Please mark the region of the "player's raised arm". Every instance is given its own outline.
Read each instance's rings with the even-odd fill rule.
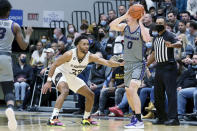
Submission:
[[[89,60],[90,64],[91,62],[95,62],[109,67],[113,67],[124,66],[124,62],[120,62],[122,63],[111,60],[106,60],[102,58],[101,59],[98,55],[94,54],[90,54]]]
[[[149,35],[149,30],[146,28],[145,27],[142,22],[143,18],[142,16],[139,21],[139,24],[141,29],[141,33],[142,37],[145,42],[150,42],[151,40],[150,33]]]
[[[28,47],[30,38],[33,31],[34,30],[30,27],[27,27],[27,29],[24,28],[25,35],[25,39],[23,36],[20,26],[16,23],[14,23],[14,29],[13,29],[16,39],[17,43],[18,43],[20,48],[24,50]]]
[[[125,27],[126,27],[127,24],[125,23],[120,23],[123,21],[127,19],[128,11],[127,13],[120,17],[112,21],[109,26],[110,26],[110,30],[116,31],[120,31],[123,32]]]

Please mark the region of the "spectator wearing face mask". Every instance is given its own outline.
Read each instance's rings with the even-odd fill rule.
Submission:
[[[81,32],[79,33],[82,35],[87,35],[88,31],[88,26],[89,28],[88,21],[86,20],[82,20],[82,23],[80,27]]]
[[[63,31],[59,28],[55,28],[54,31],[54,35],[53,36],[54,38],[54,42],[58,43],[59,41],[63,41],[65,45],[67,43],[67,39],[66,38],[62,32]]]
[[[103,57],[107,59],[108,56],[106,55],[108,55],[106,51],[105,51],[107,44],[107,42],[109,38],[107,36],[107,31],[103,28],[99,28],[98,33],[99,37],[98,35],[98,41],[100,44],[100,50],[102,53]]]
[[[105,29],[105,30],[109,30],[108,20],[108,16],[104,14],[100,14],[99,17],[99,21],[98,26]]]
[[[97,52],[100,52],[100,45],[98,41],[97,41],[93,35],[88,35],[89,47],[89,51],[94,54]]]
[[[20,54],[19,59],[18,57],[18,62],[17,64],[13,66],[14,82],[15,91],[16,103],[18,107],[20,102],[21,103],[22,103],[24,99],[26,91],[26,87],[27,89],[32,82],[33,74],[33,72],[32,67],[30,65],[26,64],[26,54]]]
[[[70,48],[68,50],[74,47],[75,47],[73,42],[74,40],[74,36],[72,34],[68,34],[67,37],[67,43],[68,45],[66,46],[70,46],[66,48]]]
[[[40,42],[42,42],[44,48],[49,48],[51,44],[46,35],[42,35],[40,39]]]
[[[107,54],[108,58],[106,59],[109,59],[113,54],[113,46],[115,42],[115,37],[116,39],[115,34],[117,32],[113,31],[109,31],[109,38],[107,42],[107,44],[105,50]]]

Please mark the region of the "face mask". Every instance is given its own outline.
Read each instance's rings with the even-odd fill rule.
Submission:
[[[55,34],[53,35],[54,39],[57,39],[57,36]]]
[[[110,32],[109,31],[109,36],[110,38],[114,38],[114,33]]]
[[[90,45],[94,44],[93,43],[93,40],[88,40]]]
[[[152,42],[148,42],[145,44],[147,48],[151,48],[152,46]]]
[[[70,33],[74,33],[74,28],[70,28],[69,31]]]
[[[108,23],[107,22],[103,20],[99,23],[103,26],[104,26]]]
[[[156,25],[156,30],[159,32],[163,31],[165,27],[163,26],[165,25]]]
[[[46,43],[47,40],[45,39],[41,39],[42,44],[43,43]]]
[[[197,69],[197,65],[192,65],[193,70],[194,69]]]
[[[67,43],[70,43],[68,44],[72,43],[72,39],[67,39]]]
[[[99,33],[99,37],[102,38],[106,35],[103,33]]]
[[[24,64],[26,63],[26,58],[22,58],[22,59],[19,60]]]
[[[157,37],[158,36],[158,32],[154,31],[152,31],[152,35],[153,37]]]

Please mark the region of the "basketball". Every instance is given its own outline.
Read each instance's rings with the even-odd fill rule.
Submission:
[[[129,9],[129,10],[128,14],[133,18],[136,19],[140,19],[144,14],[144,7],[143,6],[139,4],[134,4],[136,5],[132,5]]]

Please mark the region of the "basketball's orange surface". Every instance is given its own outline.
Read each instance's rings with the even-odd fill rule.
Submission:
[[[136,5],[132,5],[129,9],[129,10],[128,14],[133,18],[136,19],[140,19],[144,14],[144,7],[143,6],[139,4],[134,4]]]

